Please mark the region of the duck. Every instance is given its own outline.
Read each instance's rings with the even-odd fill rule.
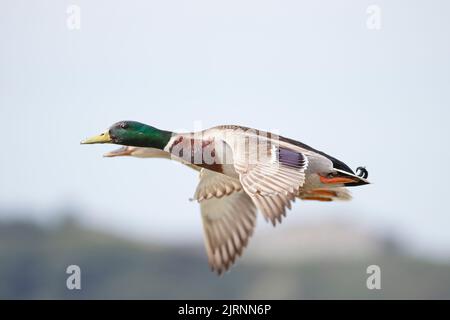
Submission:
[[[220,275],[229,269],[242,254],[255,230],[258,212],[275,226],[280,223],[296,199],[330,202],[337,200],[351,200],[351,195],[347,188],[369,184],[367,170],[361,166],[355,172],[343,162],[338,159],[298,141],[268,132],[237,125],[222,125],[196,132],[179,133],[160,129],[140,122],[127,120],[115,123],[104,132],[84,140],[80,144],[114,144],[123,146],[104,155],[109,158],[116,157],[157,158],[177,161],[199,172],[199,181],[192,200],[199,202],[202,221],[206,253],[211,270]]]

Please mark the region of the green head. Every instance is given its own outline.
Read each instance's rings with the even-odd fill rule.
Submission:
[[[121,121],[111,126],[106,132],[105,132],[97,136],[94,136],[81,142],[83,144],[91,144],[106,143],[124,145],[128,146],[143,147],[162,149],[166,146],[172,136],[172,132],[160,130],[145,124],[133,121]]]

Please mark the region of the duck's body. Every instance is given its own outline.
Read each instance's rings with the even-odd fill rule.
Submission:
[[[325,186],[321,183],[318,174],[309,174],[307,171],[305,186],[300,189],[296,197],[303,200],[314,200],[326,202],[336,200],[350,200],[351,198],[350,192],[344,187],[334,187]],[[191,164],[180,158],[174,156],[169,152],[153,148],[135,147],[125,146],[105,154],[104,157],[121,157],[128,156],[138,158],[152,158],[172,160],[179,162],[199,172],[202,170],[208,170],[196,165]]]
[[[365,177],[358,176],[344,163],[326,154],[297,141],[262,131],[234,125],[220,126],[194,133],[174,133],[161,130],[135,122],[125,121],[115,125],[102,135],[86,140],[85,143],[112,143],[130,146],[106,155],[111,156],[127,155],[144,158],[165,158],[179,161],[200,172],[200,181],[193,199],[200,202],[205,232],[205,240],[210,266],[219,273],[229,268],[241,253],[253,231],[256,220],[256,208],[275,225],[286,214],[286,208],[291,208],[291,202],[298,197],[305,200],[329,201],[337,199],[350,199],[349,192],[343,187],[367,184]]]

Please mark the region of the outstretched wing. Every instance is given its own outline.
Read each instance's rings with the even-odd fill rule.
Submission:
[[[239,175],[241,183],[244,189],[264,216],[266,220],[270,220],[274,225],[282,219],[286,212],[286,208],[290,209],[291,203],[295,198],[299,192],[305,181],[305,174],[308,164],[308,158],[301,152],[279,144],[276,140],[263,138],[253,135],[249,135],[241,134],[234,137],[234,141],[227,142],[231,147],[233,151],[234,165],[235,169]]]
[[[200,203],[204,233],[205,246],[209,264],[213,270],[220,274],[230,268],[235,261],[242,253],[253,233],[256,222],[256,208],[251,199],[242,189],[238,180],[226,176],[222,174],[202,169],[200,176],[200,181],[195,194],[195,199]]]
[[[295,194],[304,183],[305,179],[305,172],[308,162],[307,158],[301,153],[277,146],[273,146],[267,153],[259,157],[256,161],[252,162],[251,155],[245,154],[243,156],[235,155],[236,159],[235,164],[236,171],[240,174],[240,180],[246,191],[253,195],[258,194],[263,196]]]
[[[197,187],[196,191],[194,195],[194,199],[200,202],[206,199],[209,199],[214,197],[219,198],[242,190],[242,186],[238,180],[222,174],[209,170],[205,169],[201,169],[200,174],[200,181]]]

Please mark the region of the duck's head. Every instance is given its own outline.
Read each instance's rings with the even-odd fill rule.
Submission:
[[[99,135],[91,137],[81,142],[81,144],[117,144],[126,146],[145,147],[163,149],[167,144],[172,136],[172,132],[164,131],[136,121],[121,121],[114,124],[107,130]]]

